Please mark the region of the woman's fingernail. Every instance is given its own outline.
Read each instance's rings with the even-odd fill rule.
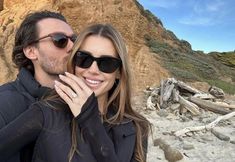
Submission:
[[[54,81],[55,85],[58,85],[59,83],[60,82],[56,80]]]
[[[60,74],[59,73],[59,78],[63,79],[64,77],[65,79],[65,76]]]

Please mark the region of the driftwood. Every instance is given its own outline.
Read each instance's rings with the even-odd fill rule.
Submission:
[[[228,113],[232,111],[229,109],[235,109],[235,105],[227,105],[219,103],[215,103],[217,98],[211,94],[200,91],[192,87],[181,81],[177,81],[177,80],[173,78],[170,78],[166,80],[161,80],[161,83],[159,88],[149,88],[152,92],[147,100],[147,109],[155,110],[158,109],[164,109],[169,108],[172,104],[176,103],[180,103],[179,110],[179,111],[181,115],[187,112],[188,111],[193,115],[199,115],[200,113],[200,108],[208,110],[216,113],[223,114],[223,115]],[[210,90],[216,91],[217,94],[222,94],[221,90],[214,88]]]
[[[163,104],[163,95],[164,91],[163,93],[164,82],[165,81],[161,80],[160,87],[160,108]]]
[[[224,98],[225,95],[223,90],[217,87],[213,86],[211,86],[208,91],[208,92],[217,98]]]
[[[214,104],[215,104],[219,107],[225,108],[228,109],[235,109],[235,105],[230,105],[226,103],[222,102],[214,102]]]
[[[174,135],[179,136],[185,135],[186,133],[191,132],[200,131],[205,129],[206,130],[210,130],[216,126],[216,124],[222,120],[226,120],[234,116],[235,116],[235,111],[234,111],[230,113],[222,116],[219,116],[217,119],[210,123],[204,126],[188,127],[185,128],[181,130],[175,132]]]
[[[219,106],[219,105],[212,102],[203,100],[195,97],[189,97],[189,101],[190,101],[196,104],[200,107],[207,110],[217,113],[225,115],[226,114],[231,112],[231,111],[226,109],[229,108],[224,106]]]
[[[194,115],[199,115],[200,111],[199,113],[199,107],[195,104],[185,99],[181,96],[179,94],[179,103],[182,105]]]
[[[179,102],[179,91],[175,89],[173,89],[172,93],[172,97],[174,102]]]
[[[194,97],[206,100],[212,100],[216,98],[213,96],[213,95],[205,93],[201,93],[203,94],[196,94],[192,96]]]
[[[180,88],[186,90],[191,93],[194,94],[200,94],[203,93],[198,90],[190,86],[189,86],[183,82],[182,81],[178,81],[177,84]]]
[[[163,96],[162,100],[163,98],[163,102],[169,101],[168,100],[170,97],[174,88],[174,84],[169,84],[171,85],[168,85],[165,89]]]
[[[152,101],[154,97],[157,97],[159,92],[159,88],[155,88],[155,90],[154,88],[147,100],[147,109],[154,110],[156,110],[156,105],[158,109],[158,107],[159,107],[157,103],[153,103]]]
[[[155,108],[156,110],[155,105],[152,101],[152,96],[149,96],[147,100],[147,109],[151,110],[155,110]]]
[[[169,78],[171,79],[168,79],[165,83],[163,87],[163,92],[162,90],[163,94],[162,98],[163,102],[169,101],[168,100],[171,96],[173,90],[175,86],[174,83],[175,85],[176,81],[174,78]]]

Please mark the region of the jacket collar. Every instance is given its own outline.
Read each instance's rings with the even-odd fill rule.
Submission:
[[[35,79],[33,75],[30,71],[25,68],[21,68],[17,77],[17,80],[23,85],[27,92],[35,98],[39,98],[42,97],[45,92],[46,91],[50,89],[51,88],[41,86]]]

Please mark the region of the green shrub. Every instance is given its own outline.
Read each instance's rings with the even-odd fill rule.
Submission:
[[[182,52],[182,50],[174,48],[167,44],[168,43],[161,42],[155,39],[148,35],[144,36],[146,44],[155,55],[161,58],[162,66],[169,70],[172,76],[178,79],[185,81],[204,81],[210,84],[210,85],[214,85],[223,89],[227,93],[231,94],[235,94],[235,85],[218,79],[221,76],[229,76],[235,82],[235,70],[232,65],[235,65],[235,54],[232,52],[228,54],[220,54],[214,51],[213,54],[204,54],[201,52],[194,51],[190,51],[187,53]],[[187,41],[183,43],[187,45]]]

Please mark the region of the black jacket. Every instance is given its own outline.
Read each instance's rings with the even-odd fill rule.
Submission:
[[[47,88],[43,87],[42,88],[38,82],[37,82],[29,71],[23,68],[22,68],[19,73],[16,80],[14,81],[0,86],[0,129],[1,129],[6,125],[12,121],[23,112],[28,109],[29,105],[36,101],[40,98]],[[32,156],[32,144],[29,145],[21,149],[20,152],[17,152],[9,158],[6,162],[20,162],[20,158],[21,158],[21,162],[30,162],[30,156]],[[2,161],[0,162],[4,162],[6,161]]]
[[[35,148],[34,149],[33,162],[64,162],[68,161],[68,155],[71,145],[71,120],[74,119],[67,105],[63,104],[64,109],[53,109],[44,104],[37,102],[30,107],[27,111],[14,121],[9,124],[0,131],[0,161],[6,158],[23,147],[26,144],[36,140]],[[93,93],[88,99],[84,106],[83,106],[81,114],[75,119],[77,124],[77,148],[79,152],[73,156],[72,162],[134,162],[134,151],[136,140],[136,131],[133,122],[130,120],[126,119],[118,125],[111,125],[106,123],[102,123],[99,113],[97,100]],[[9,145],[15,146],[13,148]]]

